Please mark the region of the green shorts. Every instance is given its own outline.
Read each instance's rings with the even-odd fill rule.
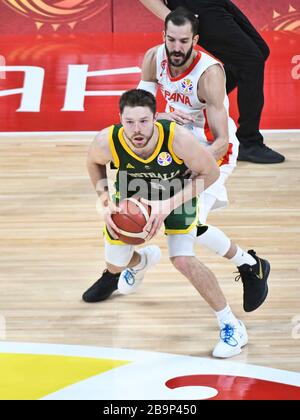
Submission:
[[[164,220],[165,229],[165,233],[170,235],[171,234],[183,234],[188,233],[197,225],[198,221],[198,197],[194,197],[193,199],[187,202],[180,206],[170,213],[168,217]]]

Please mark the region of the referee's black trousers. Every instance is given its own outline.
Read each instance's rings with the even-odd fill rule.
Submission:
[[[231,92],[234,88],[238,87],[238,101],[239,115],[237,135],[240,142],[246,147],[258,145],[263,139],[259,131],[260,120],[264,102],[264,95],[263,91],[265,62],[270,52],[268,46],[244,14],[229,0],[186,0],[175,2],[187,7],[193,12],[199,15],[199,44],[223,63],[225,68],[227,80],[227,93]]]

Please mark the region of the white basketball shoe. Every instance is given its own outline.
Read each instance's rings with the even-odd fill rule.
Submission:
[[[239,320],[239,324],[238,326],[230,324],[224,324],[220,331],[220,339],[218,343],[214,349],[212,355],[218,358],[229,358],[237,355],[241,353],[242,349],[248,342],[248,337],[246,329],[244,324]]]
[[[134,268],[128,268],[122,271],[119,278],[118,285],[118,291],[122,294],[130,294],[136,291],[136,290],[142,282],[144,278],[146,271],[148,270],[159,262],[161,255],[160,247],[152,245],[154,246],[148,246],[138,251],[140,254],[144,254],[145,256],[146,263],[144,268],[139,270],[135,270]]]

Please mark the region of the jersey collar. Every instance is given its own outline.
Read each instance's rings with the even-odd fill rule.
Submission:
[[[119,140],[122,146],[128,154],[138,161],[139,161],[145,164],[149,163],[155,159],[159,153],[161,149],[164,139],[164,134],[162,125],[158,122],[154,123],[157,127],[159,132],[159,136],[156,148],[149,158],[145,159],[143,159],[139,156],[134,153],[128,145],[125,140],[123,135],[124,129],[122,126],[120,129],[118,135]]]
[[[199,62],[201,58],[201,52],[196,50],[197,54],[195,58],[191,64],[185,71],[185,72],[180,75],[176,77],[172,77],[170,72],[169,67],[168,60],[167,63],[167,73],[169,78],[171,82],[175,82],[180,80],[184,78],[190,74],[195,67]]]

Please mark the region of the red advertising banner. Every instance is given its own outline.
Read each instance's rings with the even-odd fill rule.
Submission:
[[[1,131],[66,131],[97,130],[118,118],[118,102],[120,94],[125,90],[136,87],[140,77],[140,66],[145,50],[159,41],[161,35],[148,36],[101,34],[83,34],[79,36],[55,35],[45,35],[41,37],[29,36],[18,37],[18,36],[1,37],[2,45],[0,49],[6,67],[0,67],[0,116]]]
[[[118,97],[124,90],[135,87],[140,79],[140,68],[145,50],[161,42],[161,22],[153,16],[136,0],[0,0],[0,131],[95,131],[118,120]],[[272,50],[267,63],[265,77],[265,105],[261,128],[300,128],[300,65],[299,0],[283,1],[249,2],[238,0],[237,4],[244,10],[253,22],[255,13],[260,27],[264,27],[263,36]],[[231,102],[231,112],[237,117],[236,100],[233,95]],[[156,29],[151,34],[152,23]],[[164,106],[161,99],[160,110]],[[138,30],[140,34],[131,33]]]
[[[161,30],[161,22],[142,6],[139,0],[0,0],[0,34],[6,34],[66,32],[78,33],[83,32],[153,32]],[[254,0],[250,2],[246,0],[235,0],[234,2],[246,15],[259,30],[287,30],[300,33],[300,0]]]

